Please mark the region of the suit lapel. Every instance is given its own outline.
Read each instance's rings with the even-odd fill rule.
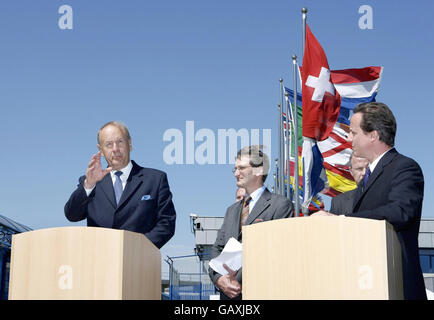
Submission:
[[[143,174],[142,172],[141,174],[141,167],[137,165],[134,161],[132,161],[133,167],[127,180],[127,182],[124,190],[121,196],[118,206],[119,207],[133,194],[142,182],[141,176],[142,178]]]
[[[111,179],[111,174],[109,173],[99,182],[100,184],[100,186],[104,193],[107,198],[113,207],[113,208],[117,208],[116,203],[114,191],[112,177]]]
[[[270,206],[271,194],[268,190],[269,189],[265,189],[263,193],[256,203],[249,215],[246,221],[246,225],[248,225],[252,223],[260,214]]]
[[[234,215],[233,215],[235,220],[233,223],[233,227],[235,228],[234,235],[238,232],[238,236],[236,237],[238,241],[241,241],[241,234],[240,221],[242,209],[242,205],[243,201],[239,201],[236,206],[235,205],[233,209],[234,211]]]
[[[358,187],[358,188],[355,201],[354,200],[353,208],[355,208],[363,197],[364,195],[383,172],[384,168],[394,159],[397,154],[397,152],[395,148],[393,148],[389,151],[388,151],[378,163],[370,177],[366,186],[363,190],[362,186],[362,182]]]

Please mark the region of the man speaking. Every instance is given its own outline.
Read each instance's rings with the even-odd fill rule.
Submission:
[[[73,192],[64,209],[66,218],[73,222],[87,219],[87,226],[101,227],[126,230],[144,234],[156,247],[161,248],[173,236],[175,229],[176,212],[172,200],[172,196],[165,173],[156,169],[144,168],[129,159],[132,148],[132,141],[127,127],[119,122],[114,121],[106,123],[99,131],[97,138],[99,152],[91,157],[85,176],[80,177],[77,189]],[[109,166],[103,170],[101,164],[101,153],[105,158]]]
[[[350,125],[350,132],[348,140],[352,142],[354,156],[367,159],[369,163],[362,181],[356,190],[352,212],[346,216],[383,220],[387,220],[394,227],[401,245],[403,274],[404,299],[427,299],[423,276],[420,265],[418,246],[418,237],[424,190],[424,180],[421,168],[415,161],[397,152],[394,146],[394,142],[396,131],[396,120],[390,109],[384,103],[371,102],[360,104],[356,107]],[[332,214],[322,211],[312,216]]]

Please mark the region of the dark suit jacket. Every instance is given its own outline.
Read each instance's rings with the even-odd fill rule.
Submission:
[[[172,200],[172,195],[169,188],[166,174],[159,170],[141,167],[132,161],[133,167],[129,176],[118,206],[116,204],[113,183],[109,173],[95,186],[88,198],[83,186],[85,176],[80,177],[77,189],[73,192],[64,209],[66,218],[73,222],[87,219],[88,226],[127,230],[144,234],[154,245],[160,248],[174,235],[176,214]]]
[[[382,220],[386,220],[393,225],[401,245],[402,253],[404,291],[404,299],[426,299],[426,293],[419,258],[418,237],[424,189],[424,178],[420,167],[415,161],[400,154],[393,148],[383,156],[372,173],[365,189],[358,187],[355,197],[353,213],[348,216]]]
[[[254,206],[246,221],[246,226],[255,223],[289,217],[293,210],[293,205],[287,198],[280,195],[274,194],[265,189],[263,193]],[[230,206],[227,210],[222,227],[218,232],[216,240],[211,249],[210,255],[210,259],[214,258],[219,255],[230,238],[233,237],[241,242],[242,240],[242,235],[240,231],[240,217],[242,209],[242,201],[239,201]],[[209,267],[209,275],[214,284],[221,275],[219,274]],[[242,270],[240,269],[237,273],[237,279],[239,283],[242,283]],[[221,299],[230,299],[221,291]]]
[[[330,212],[331,213],[339,215],[347,215],[353,212],[353,204],[357,189],[354,189],[338,195],[332,198]]]

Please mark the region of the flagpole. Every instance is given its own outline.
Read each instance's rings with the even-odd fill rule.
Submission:
[[[275,165],[274,168],[275,168],[273,176],[274,180],[274,185],[273,192],[275,193],[279,192],[276,190],[278,190],[277,185],[278,187],[277,181],[278,177],[277,176],[278,171],[277,168],[278,164],[278,160],[276,157],[275,161]]]
[[[279,142],[278,161],[277,164],[278,171],[277,176],[277,186],[276,193],[278,194],[282,194],[281,189],[282,188],[281,183],[281,176],[282,156],[282,113],[281,106],[282,105],[278,104],[278,121],[279,132],[278,136]]]
[[[294,124],[294,117],[293,106],[290,100],[291,99],[288,99],[287,103],[289,104],[288,106],[289,110],[291,113],[291,119],[290,126],[291,130],[289,132],[289,169],[290,167],[290,157],[292,154],[293,141],[292,138],[292,132],[293,132],[295,127]],[[293,201],[294,196],[294,192],[293,190],[291,194],[290,192],[290,200]],[[292,185],[290,180],[289,180],[289,184],[290,186]],[[290,173],[289,175],[289,179],[290,179],[291,175]],[[289,97],[289,93],[288,96]]]
[[[294,145],[295,149],[294,166],[294,178],[295,182],[294,185],[294,204],[295,202],[294,208],[294,212],[295,212],[294,216],[299,217],[299,163],[298,158],[299,160],[298,153],[298,121],[297,98],[297,72],[296,68],[297,64],[297,57],[295,54],[292,56],[293,66],[293,71],[294,77],[293,81],[294,87],[294,125],[295,129],[294,130]]]
[[[280,173],[279,178],[279,193],[280,195],[284,195],[284,147],[283,126],[282,120],[283,114],[283,80],[281,77],[279,81],[280,83],[280,93],[281,97],[279,107],[279,114],[280,136],[280,143],[279,164],[279,169]]]
[[[279,145],[278,149],[277,168],[278,169],[277,174],[277,185],[276,194],[281,194],[280,192],[281,188],[280,183],[280,178],[281,172],[280,174],[281,159],[281,155],[282,147],[281,149],[282,132],[281,109],[280,104],[277,104],[278,110],[278,131],[279,129],[278,137]]]
[[[291,139],[291,133],[289,125],[289,118],[290,114],[289,105],[289,96],[288,91],[287,93],[285,89],[286,112],[286,128],[285,132],[286,142],[286,159],[285,164],[287,172],[287,177],[286,188],[287,186],[286,197],[291,200],[290,191],[290,146],[291,142],[290,137]]]
[[[307,13],[308,11],[306,7],[302,8],[302,19],[303,23],[302,40],[302,55],[304,56],[305,41],[306,33],[306,25]]]

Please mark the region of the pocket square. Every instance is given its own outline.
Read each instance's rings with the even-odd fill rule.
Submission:
[[[141,199],[141,201],[147,200],[151,200],[152,199],[151,195],[143,195]]]
[[[255,219],[253,223],[253,224],[256,223],[264,222],[264,220],[262,219]]]

